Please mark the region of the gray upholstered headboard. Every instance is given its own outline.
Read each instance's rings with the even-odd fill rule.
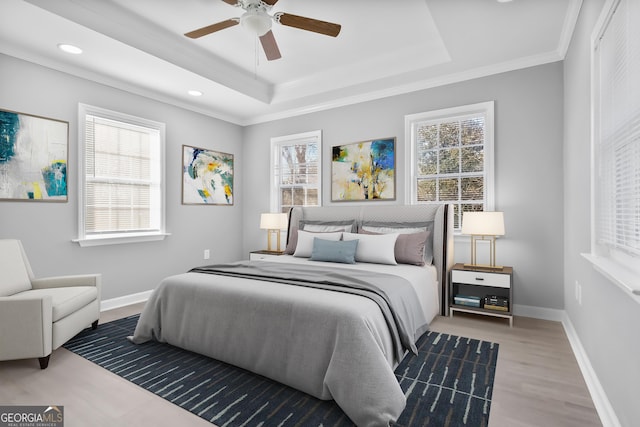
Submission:
[[[448,315],[448,290],[449,272],[453,264],[453,206],[444,204],[431,204],[429,205],[416,205],[340,206],[318,207],[296,207],[290,210],[287,241],[292,229],[297,229],[300,220],[332,221],[353,219],[360,223],[364,221],[395,222],[413,222],[434,221],[433,246],[433,264],[436,268],[439,286],[441,315]]]

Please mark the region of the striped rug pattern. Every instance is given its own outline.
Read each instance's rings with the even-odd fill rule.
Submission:
[[[353,426],[352,422],[333,401],[322,401],[301,392],[245,370],[169,345],[156,342],[134,345],[125,338],[134,331],[139,315],[103,324],[96,330],[86,329],[63,346],[69,350],[185,409],[218,426],[324,426]],[[418,341],[419,354],[407,356],[395,371],[398,380],[407,397],[407,406],[395,426],[487,426],[498,350],[498,344],[427,331]]]

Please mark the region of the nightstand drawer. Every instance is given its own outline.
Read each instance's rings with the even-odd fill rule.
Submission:
[[[490,272],[480,272],[470,271],[452,270],[452,274],[451,279],[453,283],[460,283],[476,285],[488,286],[506,288],[510,288],[511,284],[511,276],[508,274],[502,274]]]
[[[255,261],[271,261],[284,254],[283,252],[278,252],[258,251],[254,251],[250,253],[250,260]]]

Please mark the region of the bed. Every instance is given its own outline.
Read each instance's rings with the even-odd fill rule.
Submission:
[[[447,277],[453,262],[452,208],[448,205],[384,206],[347,206],[311,208],[293,208],[289,214],[287,254],[264,261],[240,261],[228,264],[196,267],[189,272],[165,278],[154,291],[145,306],[131,340],[135,343],[155,340],[200,353],[265,376],[324,400],[334,399],[355,424],[362,426],[383,426],[397,419],[407,403],[393,371],[407,352],[415,351],[415,341],[438,313],[446,315]],[[420,254],[425,265],[416,265],[415,242],[423,235],[427,236]],[[389,257],[407,260],[394,263]],[[405,253],[399,254],[401,239]]]

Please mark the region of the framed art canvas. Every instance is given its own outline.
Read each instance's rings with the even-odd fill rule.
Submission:
[[[22,201],[68,202],[67,174],[68,148],[68,122],[6,110],[0,110],[0,200]]]
[[[336,146],[332,147],[332,158],[331,171],[332,175],[331,188],[332,201],[362,201],[385,200],[395,200],[395,138],[378,139]]]
[[[182,193],[182,204],[209,205],[233,205],[233,186],[234,158],[232,154],[183,145],[183,170]]]

